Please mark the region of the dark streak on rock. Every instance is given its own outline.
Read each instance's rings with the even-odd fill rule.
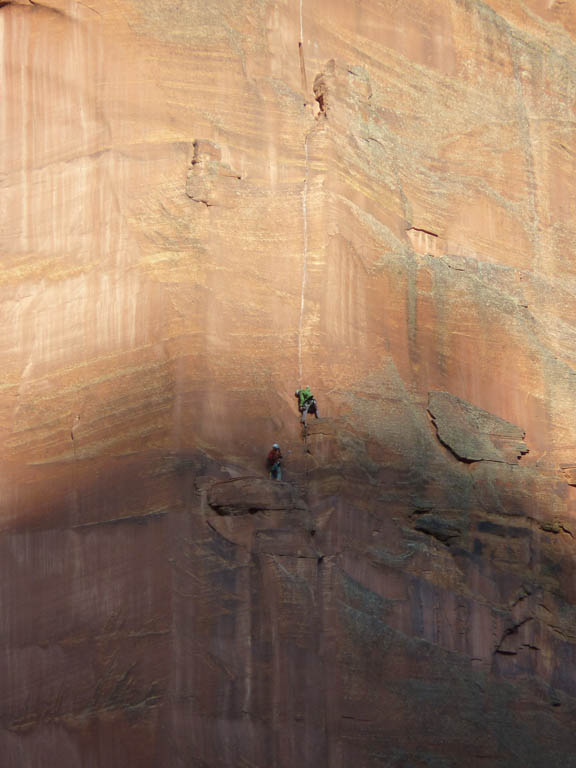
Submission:
[[[303,42],[299,41],[298,43],[299,59],[301,75],[301,84],[303,92],[306,93],[308,90],[307,81],[307,77],[305,63],[303,48]]]
[[[190,199],[194,202],[201,203],[205,205],[207,207],[213,207],[214,204],[210,203],[204,199],[191,197],[192,196],[188,195],[189,199]]]
[[[142,515],[125,516],[108,520],[97,521],[79,524],[72,526],[72,529],[79,529],[92,528],[100,526],[116,525],[122,523],[145,524],[148,520],[160,518],[164,516],[168,513],[167,509],[141,514]]]
[[[360,722],[369,723],[374,722],[373,720],[355,717],[356,716],[341,715],[341,719],[346,720],[351,720],[355,722]]]
[[[412,231],[421,232],[436,238],[440,236],[438,234],[426,229],[417,227],[410,227],[405,231]]]

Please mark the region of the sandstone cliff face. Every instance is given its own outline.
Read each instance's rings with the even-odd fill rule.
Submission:
[[[576,270],[573,256],[576,227],[576,9],[563,0],[276,0],[14,0],[0,3],[1,356],[0,717],[2,766],[36,768],[293,768],[297,766],[429,768],[575,766]],[[319,399],[321,418],[301,434],[293,392],[309,383]],[[273,441],[280,441],[286,459],[284,483],[269,483],[262,460]]]

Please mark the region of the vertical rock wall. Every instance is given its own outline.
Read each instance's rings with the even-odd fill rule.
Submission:
[[[575,664],[576,272],[573,265],[576,62],[576,14],[569,2],[534,0],[329,0],[49,0],[0,2],[0,229],[1,269],[0,478],[0,751],[6,768],[347,767],[570,766],[574,760]],[[319,399],[321,419],[300,432],[293,392],[309,383]],[[279,440],[285,456],[285,483],[268,483],[262,457]]]

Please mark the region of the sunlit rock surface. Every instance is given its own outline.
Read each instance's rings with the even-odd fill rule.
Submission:
[[[576,765],[576,418],[576,159],[576,9],[562,0],[85,0],[0,2],[0,248],[1,369],[0,702],[1,768],[350,768],[534,768]],[[293,392],[305,383],[317,394],[321,415],[302,435]],[[275,440],[285,454],[283,483],[273,488],[263,460]]]

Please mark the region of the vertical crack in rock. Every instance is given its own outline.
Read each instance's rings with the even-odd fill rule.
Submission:
[[[508,34],[508,42],[513,72],[513,81],[516,92],[517,102],[518,121],[522,140],[521,143],[526,165],[528,199],[531,210],[532,225],[531,232],[534,251],[534,259],[537,263],[540,259],[540,233],[541,227],[536,190],[537,190],[534,149],[529,111],[527,107],[522,78],[522,69],[519,61],[520,55],[518,42],[512,28],[504,21]]]
[[[70,436],[72,443],[74,459],[77,459],[76,447],[75,436],[75,431],[79,424],[80,420],[80,416],[76,415],[73,422],[70,432]]]
[[[304,93],[306,95],[308,90],[307,81],[306,69],[304,55],[303,47],[303,43],[300,41],[298,44],[299,58],[301,74],[301,86]]]
[[[300,385],[302,382],[303,371],[302,360],[302,339],[305,308],[305,299],[307,278],[308,246],[308,212],[307,208],[308,186],[309,150],[308,144],[310,133],[306,133],[304,142],[305,154],[305,173],[302,194],[303,243],[302,274],[301,283],[300,309],[298,331],[298,378]]]
[[[303,0],[299,0],[299,36],[300,34],[298,45],[300,66],[301,72],[302,88],[305,94],[307,94],[307,80],[305,63],[304,52],[304,42],[303,19]]]

